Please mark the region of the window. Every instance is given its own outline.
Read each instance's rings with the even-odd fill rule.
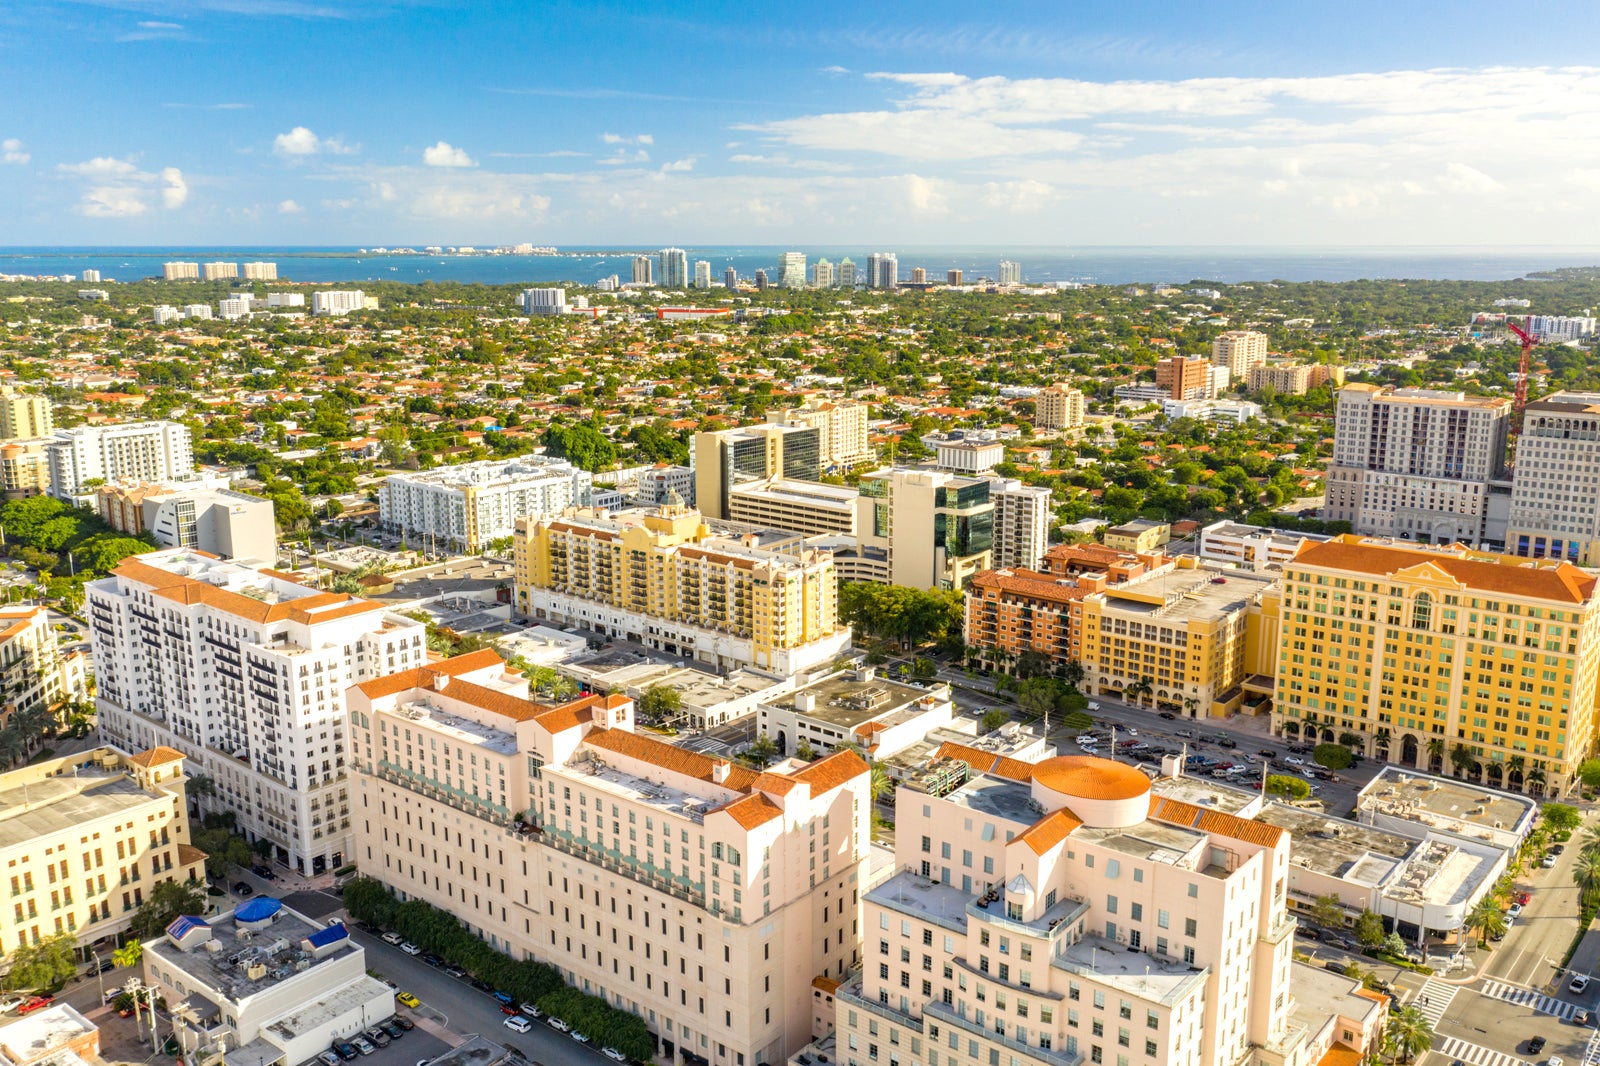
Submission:
[[[1197,924],[1196,919],[1188,918],[1185,921],[1185,935],[1191,938],[1197,936]]]

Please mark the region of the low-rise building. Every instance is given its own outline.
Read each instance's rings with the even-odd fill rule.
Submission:
[[[225,1062],[253,1066],[292,1066],[309,1061],[337,1039],[346,1039],[394,1014],[393,988],[367,974],[365,953],[341,922],[323,923],[291,910],[275,898],[258,897],[214,918],[180,917],[171,923],[162,937],[144,943],[143,966],[145,983],[166,1000],[179,1045],[198,1060],[209,1060],[215,1053]]]
[[[1258,571],[1280,568],[1292,559],[1304,543],[1330,540],[1328,535],[1276,529],[1223,520],[1204,527],[1200,531],[1197,555],[1207,561]]]
[[[1137,519],[1107,529],[1104,536],[1105,546],[1116,551],[1138,554],[1149,553],[1169,543],[1172,529],[1168,523],[1145,519]]]
[[[1005,444],[993,435],[968,434],[961,437],[949,438],[939,441],[936,446],[937,464],[940,469],[975,475],[986,473],[1005,460]]]
[[[0,1059],[10,1066],[32,1066],[36,1063],[47,1063],[51,1066],[81,1066],[100,1061],[100,1029],[67,1002],[57,1002],[49,1007],[10,1021],[0,1031]]]
[[[792,755],[804,745],[813,753],[825,753],[853,743],[875,759],[886,758],[923,739],[932,730],[950,727],[954,708],[949,687],[941,684],[930,689],[899,683],[876,675],[873,667],[836,671],[797,688],[781,698],[763,703],[758,710],[757,731],[774,739],[781,754]]]
[[[61,933],[73,933],[84,952],[99,951],[105,958],[155,887],[168,881],[203,883],[205,854],[190,845],[184,757],[172,749],[158,748],[132,755],[106,745],[65,757],[47,759],[0,774],[0,854],[10,881],[11,906],[0,909],[0,942],[7,951]]]
[[[1528,836],[1537,820],[1539,805],[1530,798],[1472,784],[1453,778],[1427,774],[1401,767],[1386,766],[1358,793],[1354,817],[1361,823],[1411,837],[1436,832],[1486,841],[1513,852]]]
[[[859,492],[854,488],[811,481],[774,479],[737,484],[728,493],[728,520],[796,532],[807,536],[833,534],[853,535],[856,531],[856,502]]]
[[[273,501],[220,487],[189,487],[182,483],[125,481],[97,487],[94,498],[101,516],[112,528],[135,536],[148,531],[161,546],[194,548],[227,558],[253,559],[273,565],[277,558],[277,536]]]

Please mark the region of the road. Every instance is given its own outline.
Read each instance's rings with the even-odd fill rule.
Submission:
[[[1571,880],[1571,871],[1578,857],[1579,847],[1574,843],[1566,848],[1553,869],[1546,870],[1536,867],[1522,878],[1517,887],[1532,891],[1532,898],[1506,939],[1501,942],[1484,971],[1487,976],[1524,986],[1537,987],[1556,981],[1556,969],[1571,942],[1579,909],[1578,890]]]

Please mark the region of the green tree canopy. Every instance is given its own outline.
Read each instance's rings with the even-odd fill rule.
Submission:
[[[1349,749],[1342,745],[1331,743],[1318,744],[1312,754],[1313,761],[1323,767],[1332,771],[1347,769],[1353,762],[1353,756]]]
[[[182,915],[202,915],[205,910],[205,895],[202,887],[193,883],[178,881],[166,881],[153,886],[144,903],[132,916],[130,928],[139,939],[149,939],[159,935],[173,920]]]

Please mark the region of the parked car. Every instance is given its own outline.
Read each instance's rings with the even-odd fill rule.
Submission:
[[[343,1060],[336,1054],[330,1050],[320,1051],[316,1057],[324,1066],[340,1066]]]
[[[502,1023],[507,1028],[518,1033],[526,1033],[531,1030],[532,1024],[529,1019],[519,1014],[507,1016]]]
[[[1556,863],[1556,856],[1553,854],[1547,854],[1542,860],[1540,864],[1542,869],[1549,869],[1554,867]]]
[[[1514,904],[1506,911],[1506,917],[1508,921],[1514,921],[1521,915],[1523,908],[1521,904]]]
[[[575,1029],[569,1035],[572,1040],[581,1044],[589,1044],[590,1038]]]
[[[400,991],[395,994],[395,1000],[402,1005],[412,1009],[420,1007],[420,1001],[414,994],[404,991]]]
[[[275,881],[277,877],[270,867],[260,864],[256,864],[251,866],[251,873],[267,881]]]
[[[352,1038],[351,1043],[353,1043],[359,1053],[364,1056],[374,1054],[378,1048],[364,1037],[359,1035]]]
[[[1581,994],[1586,990],[1590,982],[1589,976],[1584,974],[1578,974],[1573,976],[1569,983],[1568,988],[1569,992],[1576,994]]]
[[[253,894],[254,889],[248,884],[242,881],[235,883],[232,887],[235,894],[241,896],[248,896]]]
[[[399,945],[400,950],[404,953],[410,956],[417,956],[421,954],[421,947],[409,942],[404,942]]]
[[[24,1001],[24,997],[18,996],[7,996],[0,999],[0,1014],[7,1014],[17,1010]],[[114,989],[106,994],[106,1003],[111,1002],[125,993],[120,989]]]
[[[492,992],[492,997],[504,1006],[510,1006],[515,1004],[515,998],[507,992],[497,990]]]
[[[359,1055],[358,1049],[351,1043],[344,1041],[335,1041],[332,1046],[331,1050],[343,1061],[350,1061],[356,1059]]]
[[[377,1047],[387,1047],[392,1039],[378,1027],[367,1028],[363,1034],[366,1039]]]
[[[393,1041],[403,1037],[405,1031],[395,1020],[391,1019],[380,1023],[378,1028]]]
[[[1290,755],[1286,757],[1284,761],[1289,765],[1298,766],[1305,766],[1305,760],[1297,756]]]
[[[1546,1046],[1547,1040],[1543,1035],[1536,1035],[1527,1041],[1528,1054],[1538,1054]]]
[[[570,1024],[561,1018],[551,1017],[547,1023],[550,1028],[560,1032],[570,1032],[571,1028]]]
[[[1175,720],[1177,716],[1170,712],[1162,712],[1158,715],[1161,719],[1170,721]]]
[[[1550,849],[1550,853],[1558,856],[1564,853],[1565,848],[1563,843],[1555,843]]]
[[[612,1047],[607,1046],[602,1049],[602,1053],[607,1057],[619,1063],[627,1061],[625,1055],[617,1049]]]
[[[396,1016],[389,1021],[403,1031],[410,1031],[415,1028],[415,1024],[409,1019],[402,1016]]]
[[[498,1005],[501,1013],[507,1015],[518,1014],[519,1010],[517,1006],[510,1004],[505,1004],[503,1003]]]
[[[430,967],[439,968],[444,965],[444,960],[439,954],[431,953],[425,953],[421,956],[421,960]]]
[[[391,931],[382,933],[381,938],[383,942],[395,946],[400,945],[403,941],[403,937],[396,932]]]
[[[1531,892],[1526,890],[1516,892],[1514,896],[1514,901],[1519,904],[1526,906],[1531,900]]]
[[[458,967],[452,965],[445,967],[443,972],[448,976],[456,979],[460,979],[466,977],[466,971]]]
[[[532,1003],[522,1003],[519,1008],[523,1014],[530,1018],[537,1019],[542,1017],[543,1013],[538,1006]]]
[[[1273,749],[1267,749],[1263,748],[1258,750],[1257,755],[1264,759],[1275,759],[1279,757]]]
[[[54,997],[50,995],[34,995],[17,1006],[16,1013],[20,1015],[28,1014],[45,1008],[53,1003]]]

